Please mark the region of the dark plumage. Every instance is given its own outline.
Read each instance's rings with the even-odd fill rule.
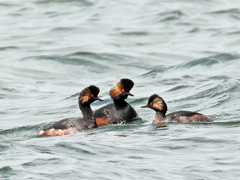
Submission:
[[[97,126],[103,126],[109,124],[116,124],[134,121],[138,116],[136,112],[133,107],[128,104],[125,100],[128,96],[128,95],[132,96],[134,95],[129,92],[131,90],[134,84],[130,79],[122,79],[109,91],[110,95],[114,102],[114,103],[109,104],[99,109],[94,112],[94,117],[96,121]]]
[[[49,128],[45,130],[40,130],[39,135],[40,136],[57,136],[70,134],[75,132],[84,130],[85,129],[89,129],[97,127],[96,124],[95,120],[93,116],[93,112],[91,109],[90,104],[95,101],[98,100],[102,101],[98,96],[99,91],[100,91],[98,87],[92,85],[88,87],[87,87],[80,92],[79,101],[79,107],[82,112],[83,116],[84,117],[76,117],[63,119],[55,123]]]
[[[156,113],[152,123],[154,124],[163,123],[178,123],[191,122],[195,122],[199,121],[208,122],[212,120],[207,116],[196,112],[186,111],[178,111],[170,113],[167,115],[166,116],[167,109],[167,105],[163,99],[158,95],[157,94],[153,94],[153,95],[149,97],[148,104],[141,107],[143,108],[147,107],[152,109],[156,111]]]

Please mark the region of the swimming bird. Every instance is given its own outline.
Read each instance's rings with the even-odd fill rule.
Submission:
[[[134,108],[125,101],[129,95],[132,96],[134,95],[129,92],[131,90],[134,84],[135,83],[131,80],[126,78],[124,79],[120,79],[120,81],[116,84],[113,87],[109,92],[110,95],[113,100],[114,103],[109,104],[99,109],[94,112],[94,117],[96,121],[96,123],[98,127],[110,124],[117,124],[134,121],[138,116],[138,115]]]
[[[42,137],[43,136],[57,136],[66,135],[87,129],[89,129],[97,127],[96,124],[95,120],[93,116],[93,112],[90,106],[91,103],[97,100],[103,101],[98,97],[99,92],[99,88],[93,85],[90,86],[85,88],[80,92],[80,93],[78,101],[80,110],[82,111],[83,117],[76,117],[63,119],[55,123],[49,128],[44,130],[40,130],[38,136]]]
[[[178,111],[170,113],[167,115],[166,116],[167,109],[167,105],[163,98],[156,94],[154,94],[149,97],[147,105],[140,107],[143,108],[150,108],[156,111],[156,113],[152,123],[154,124],[165,123],[179,123],[196,122],[200,121],[207,122],[213,121],[207,116],[196,112],[186,111]]]

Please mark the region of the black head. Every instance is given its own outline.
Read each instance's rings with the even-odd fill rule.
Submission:
[[[129,92],[132,88],[134,84],[134,82],[132,80],[128,79],[124,78],[126,79],[121,79],[120,82],[119,82],[115,85],[114,86],[110,91],[111,92],[109,92],[112,99],[125,99],[129,96],[128,95],[132,96],[134,95]]]
[[[150,96],[148,100],[148,104],[144,106],[140,107],[142,108],[146,108],[147,107],[152,109],[156,111],[157,112],[161,112],[165,115],[167,111],[167,105],[163,99],[158,95],[156,94],[154,94]]]
[[[102,101],[103,100],[99,98],[98,95],[100,91],[99,88],[93,85],[92,85],[88,87],[87,87],[80,92],[79,99],[79,103],[89,105],[93,102],[97,100],[98,100]]]
[[[134,86],[134,82],[132,80],[125,78],[123,79],[121,79],[120,82],[122,84],[125,91],[125,92],[129,92],[132,88]]]

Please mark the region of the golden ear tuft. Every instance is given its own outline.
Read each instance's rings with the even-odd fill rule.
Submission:
[[[110,93],[111,98],[115,99],[116,97],[117,99],[117,95],[118,96],[122,93],[123,85],[121,82],[118,82],[118,83],[114,85],[114,87],[110,90],[109,94]]]
[[[82,91],[81,92],[79,97],[79,101],[82,101],[82,104],[88,101],[91,97],[91,92],[89,88],[86,88]]]
[[[163,105],[162,100],[157,97],[152,101],[152,106],[157,109],[159,110],[163,110],[164,104]]]

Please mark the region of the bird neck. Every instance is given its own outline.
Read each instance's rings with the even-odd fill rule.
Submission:
[[[115,99],[113,100],[115,105],[118,106],[124,106],[128,104],[124,99]]]
[[[93,112],[90,106],[90,104],[85,104],[83,105],[80,101],[79,103],[79,107],[82,113],[83,117],[85,120],[89,120],[93,119]]]
[[[165,116],[166,118],[165,114],[159,111],[157,111],[155,115],[152,123],[154,124],[163,123],[165,122]]]

